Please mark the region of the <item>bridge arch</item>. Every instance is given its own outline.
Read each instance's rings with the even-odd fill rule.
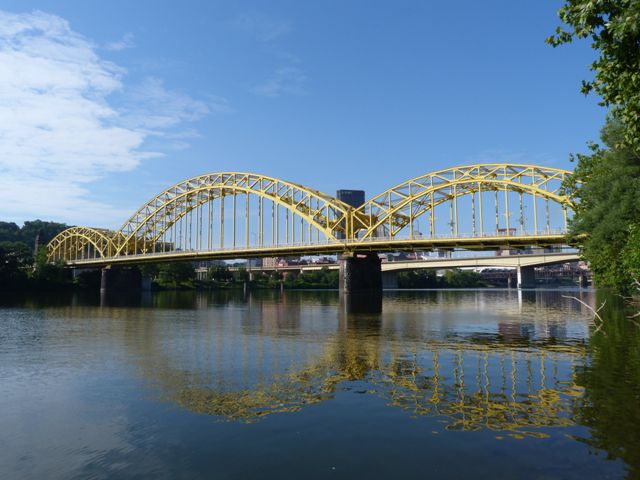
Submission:
[[[210,223],[213,217],[211,206],[207,212],[201,211],[205,204],[210,204],[218,199],[221,235],[221,249],[224,245],[224,227],[225,197],[232,197],[233,207],[233,240],[235,248],[235,235],[236,197],[243,196],[246,219],[244,245],[249,245],[249,209],[250,197],[256,197],[258,202],[259,227],[256,234],[261,245],[264,240],[263,222],[268,216],[265,211],[264,200],[271,201],[272,239],[275,243],[281,231],[275,211],[282,207],[286,210],[286,230],[283,234],[289,244],[289,212],[294,222],[297,216],[308,228],[308,240],[314,228],[317,234],[322,233],[328,242],[338,240],[339,232],[344,234],[348,231],[352,208],[335,198],[313,189],[279,179],[251,173],[231,172],[220,172],[193,177],[170,187],[148,201],[128,219],[117,233],[117,246],[115,254],[148,253],[150,249],[156,249],[159,240],[188,215],[196,211],[196,224],[202,221],[202,215],[206,214]],[[299,235],[304,238],[306,230],[299,230]],[[209,237],[207,241],[210,250],[213,242]],[[295,224],[291,231],[295,241]]]
[[[476,225],[477,215],[476,195],[481,203],[483,193],[495,192],[496,230],[499,224],[498,201],[498,192],[504,192],[506,224],[506,235],[510,233],[509,217],[511,216],[508,203],[510,194],[514,193],[519,196],[520,222],[521,229],[524,222],[523,195],[528,195],[532,200],[534,230],[538,233],[538,199],[546,202],[546,217],[547,231],[549,223],[548,201],[561,205],[566,229],[567,210],[571,209],[571,200],[561,192],[562,182],[572,173],[566,170],[525,164],[494,164],[481,164],[457,167],[436,171],[411,179],[386,190],[363,204],[354,211],[352,238],[357,241],[367,241],[378,237],[395,238],[399,232],[408,227],[409,235],[413,237],[414,221],[425,213],[430,213],[430,235],[434,236],[434,212],[437,207],[450,201],[452,236],[457,236],[458,220],[457,200],[467,195],[471,196],[471,213],[474,235],[479,231],[483,235],[482,203],[479,216],[480,228]],[[358,221],[358,218],[368,218],[368,221]]]
[[[61,232],[52,239],[47,246],[48,252],[48,257],[50,261],[62,261],[109,257],[115,254],[116,248],[114,241],[115,232],[104,229],[76,226],[68,228]]]

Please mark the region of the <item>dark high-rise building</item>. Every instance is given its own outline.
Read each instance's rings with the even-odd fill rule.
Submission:
[[[365,201],[365,191],[361,190],[337,190],[336,197],[339,200],[355,208],[361,206]],[[336,232],[337,238],[344,238],[343,232]]]
[[[358,207],[362,205],[365,201],[365,191],[361,190],[337,190],[336,197],[340,200],[344,202],[353,207]]]

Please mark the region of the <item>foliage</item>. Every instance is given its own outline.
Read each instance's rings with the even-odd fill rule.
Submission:
[[[622,141],[636,150],[640,149],[640,0],[608,0],[604,1],[586,0],[567,0],[558,13],[560,18],[569,28],[568,30],[558,27],[555,35],[548,38],[547,42],[554,46],[569,43],[574,39],[590,38],[592,48],[598,52],[598,57],[591,65],[591,69],[594,73],[594,79],[582,82],[582,91],[586,94],[593,91],[601,97],[601,105],[610,107],[624,125]]]
[[[0,242],[0,290],[7,290],[20,288],[27,282],[28,268],[33,264],[33,258],[29,249],[23,242],[5,242]]]
[[[485,286],[481,279],[481,274],[472,270],[452,269],[447,271],[439,278],[434,270],[416,270],[398,273],[398,284],[399,288],[466,288],[481,287]]]
[[[158,276],[157,278],[158,284],[164,287],[171,287],[175,288],[187,285],[195,279],[195,270],[192,264],[187,262],[176,262],[174,263],[168,263],[159,265],[158,270]]]
[[[636,224],[633,224],[630,229],[627,243],[623,249],[622,252],[623,265],[630,276],[636,281],[640,281],[640,225]]]
[[[330,270],[324,266],[321,270],[302,272],[294,278],[295,277],[287,277],[285,280],[285,286],[288,288],[296,288],[300,289],[307,288],[329,288],[336,289],[339,285],[339,272],[336,270]]]
[[[47,252],[45,248],[40,248],[35,257],[35,260],[31,277],[35,282],[42,286],[59,286],[69,282],[68,276],[69,278],[68,272],[65,270],[62,262],[55,264],[49,263],[47,257]]]
[[[640,0],[567,0],[559,12],[560,18],[570,29],[557,28],[555,35],[548,38],[547,42],[554,46],[568,43],[575,39],[591,38],[591,47],[597,51],[598,57],[590,66],[595,75],[591,81],[583,81],[582,90],[585,95],[592,91],[601,97],[601,105],[611,108],[611,112],[601,135],[604,146],[590,144],[591,154],[577,156],[578,163],[573,177],[566,182],[565,191],[574,198],[576,214],[571,226],[571,234],[583,236],[583,256],[588,261],[597,285],[613,287],[620,291],[628,291],[632,284],[632,277],[638,273],[640,250],[637,231],[640,218]]]
[[[233,273],[229,271],[228,267],[221,265],[212,265],[208,270],[208,276],[209,280],[212,280],[218,282],[232,282],[234,278]]]
[[[8,222],[0,221],[0,242],[15,242],[20,240],[20,227],[16,224],[12,222]]]
[[[249,279],[249,274],[245,267],[240,267],[237,271],[234,276],[235,281],[243,283],[243,282],[247,282]]]
[[[398,288],[439,288],[439,281],[435,270],[412,270],[398,273]]]
[[[6,241],[13,242],[20,241],[27,245],[29,249],[34,249],[37,236],[39,245],[45,245],[56,235],[63,230],[67,228],[67,224],[37,220],[32,221],[26,221],[22,227],[12,222],[0,222],[0,242]]]
[[[637,230],[640,220],[640,160],[630,147],[621,145],[620,140],[623,134],[623,128],[620,122],[613,117],[609,117],[601,135],[604,146],[592,145],[592,152],[588,155],[577,154],[578,163],[573,174],[564,185],[567,194],[573,197],[575,204],[575,215],[570,227],[570,233],[575,236],[584,234],[583,245],[583,255],[592,270],[596,284],[603,286],[609,286],[621,291],[628,291],[632,283],[633,269],[639,265],[631,263],[640,256],[640,244],[637,234],[629,235]]]

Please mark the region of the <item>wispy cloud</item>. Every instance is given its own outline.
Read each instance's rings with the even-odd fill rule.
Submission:
[[[273,76],[268,79],[263,83],[254,87],[252,90],[255,94],[272,98],[280,97],[285,94],[301,95],[306,93],[305,85],[308,78],[301,69],[291,66],[287,67],[281,67],[276,70]]]
[[[218,109],[215,102],[196,100],[183,93],[168,91],[159,79],[147,79],[143,85],[129,89],[124,82],[126,71],[98,56],[96,45],[71,29],[67,21],[57,16],[41,12],[16,14],[0,11],[0,140],[0,217],[15,219],[40,218],[55,218],[75,223],[94,223],[97,217],[103,224],[124,217],[105,204],[97,204],[88,198],[87,185],[111,173],[135,169],[141,161],[162,154],[144,149],[144,142],[151,136],[163,136],[179,132],[182,123],[193,121]],[[127,97],[131,106],[124,110],[117,109],[112,100],[114,95]]]
[[[119,40],[112,42],[107,43],[104,47],[107,50],[114,51],[118,51],[135,47],[134,39],[134,35],[131,33],[125,33]]]
[[[271,42],[287,34],[291,31],[291,25],[288,21],[276,18],[257,11],[249,11],[237,17],[233,24],[237,28],[249,33],[260,42]]]

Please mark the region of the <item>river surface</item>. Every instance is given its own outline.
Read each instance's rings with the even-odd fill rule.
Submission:
[[[383,295],[380,314],[376,300],[347,301],[335,292],[161,292],[125,299],[70,295],[0,297],[0,479],[199,479],[450,478],[533,479],[640,478],[640,330],[612,297],[601,312],[606,324],[597,331],[590,311],[569,295],[598,306],[604,295],[588,290],[469,290],[388,292]]]

